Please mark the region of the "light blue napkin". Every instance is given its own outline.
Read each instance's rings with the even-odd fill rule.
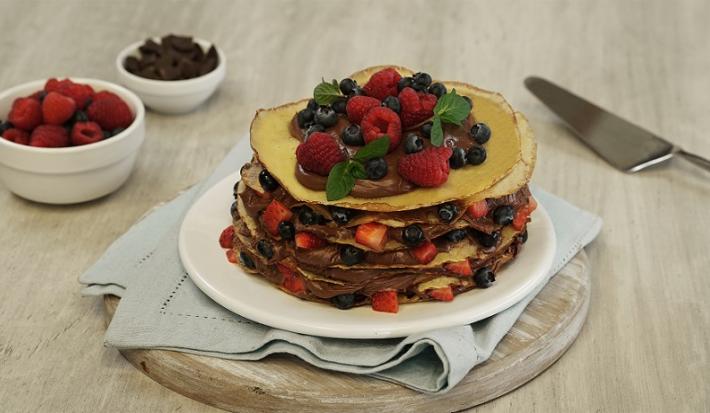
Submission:
[[[148,215],[112,244],[106,252],[80,279],[85,295],[114,294],[122,298],[105,336],[105,344],[120,349],[148,348],[173,350],[238,360],[258,360],[274,353],[289,353],[321,368],[358,374],[366,374],[403,385],[421,392],[434,393],[445,392],[453,387],[476,365],[486,360],[532,299],[544,287],[544,283],[517,304],[494,316],[471,325],[442,329],[398,339],[372,340],[351,340],[314,337],[271,328],[243,318],[221,307],[201,292],[191,281],[181,264],[178,253],[177,236],[182,217],[199,195],[252,157],[248,139],[242,139],[209,178]],[[537,188],[533,188],[534,195],[547,210],[554,224],[557,237],[557,251],[548,278],[555,274],[582,248],[596,237],[601,227],[601,219]]]

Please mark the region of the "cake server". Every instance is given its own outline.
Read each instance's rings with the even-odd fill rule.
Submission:
[[[550,109],[560,117],[579,139],[615,168],[628,173],[634,173],[653,165],[666,161],[677,155],[681,156],[699,167],[710,171],[710,160],[688,152],[660,137],[544,79],[532,76],[525,79],[525,86]]]

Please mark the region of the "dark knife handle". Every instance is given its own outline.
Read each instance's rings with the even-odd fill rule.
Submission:
[[[697,166],[702,168],[710,172],[710,160],[707,159],[695,154],[687,152],[682,149],[678,149],[676,153],[684,157],[684,158]]]

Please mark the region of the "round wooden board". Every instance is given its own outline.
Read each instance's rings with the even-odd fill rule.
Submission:
[[[460,383],[447,393],[435,396],[422,394],[392,383],[368,377],[328,371],[317,368],[290,356],[272,356],[260,361],[235,361],[164,350],[121,350],[122,355],[137,368],[162,385],[190,398],[227,410],[242,412],[320,412],[407,411],[452,412],[472,407],[510,392],[538,375],[557,360],[573,342],[584,324],[590,300],[590,266],[585,252],[581,251],[557,274],[531,303],[497,347],[489,360],[472,369]],[[114,296],[104,296],[108,324],[120,299]]]

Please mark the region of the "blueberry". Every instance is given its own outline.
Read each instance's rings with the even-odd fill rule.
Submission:
[[[258,178],[261,185],[264,190],[268,192],[272,192],[279,188],[279,184],[268,171],[264,169],[259,174]]]
[[[425,239],[423,231],[419,225],[413,224],[406,227],[402,230],[402,238],[405,244],[411,247],[415,247],[421,244]]]
[[[432,79],[430,75],[423,72],[418,72],[413,77],[413,88],[418,91],[424,91],[431,85]]]
[[[300,222],[304,225],[311,225],[315,224],[319,222],[319,215],[311,209],[307,207],[303,207],[299,212],[298,216]]]
[[[281,221],[278,226],[279,235],[286,240],[290,240],[294,239],[295,235],[295,228],[293,224],[289,221]]]
[[[360,86],[356,86],[352,91],[352,92],[348,94],[348,97],[365,95],[364,94],[364,90]]]
[[[496,246],[499,240],[501,235],[499,231],[496,231],[490,234],[487,234],[483,232],[476,232],[476,238],[478,242],[482,247],[486,248],[490,248]]]
[[[306,138],[312,134],[313,133],[317,132],[321,132],[325,131],[325,129],[322,125],[318,124],[312,124],[306,131]]]
[[[451,231],[446,234],[446,239],[451,242],[456,243],[462,241],[466,236],[466,231],[462,229],[458,229]]]
[[[89,120],[88,116],[85,111],[81,110],[77,110],[74,116],[74,122],[86,122]]]
[[[384,158],[380,157],[378,158],[373,158],[368,160],[365,165],[365,169],[369,180],[379,180],[386,176],[388,171],[388,165]]]
[[[461,96],[468,104],[470,108],[469,113],[472,108],[473,110],[473,103],[470,97],[469,97],[465,95],[461,95]]]
[[[252,257],[247,253],[243,251],[239,254],[240,261],[244,266],[250,269],[255,269],[256,267],[255,263]]]
[[[392,96],[388,96],[382,101],[381,105],[390,109],[399,114],[401,109],[400,107],[400,103],[397,97]]]
[[[341,137],[343,141],[346,145],[353,146],[361,146],[365,144],[362,134],[361,127],[356,124],[351,124],[342,131]]]
[[[489,127],[484,123],[475,123],[471,128],[469,132],[470,136],[479,144],[484,144],[490,139],[491,135],[491,131]]]
[[[314,118],[314,112],[308,108],[305,108],[297,113],[297,121],[299,128],[304,129],[308,127],[312,122]]]
[[[454,204],[449,203],[441,205],[438,209],[438,215],[441,220],[446,223],[450,223],[452,221],[457,217],[458,213],[458,207]]]
[[[421,126],[420,131],[423,137],[427,139],[430,139],[431,132],[432,126],[432,122],[427,122]]]
[[[267,259],[271,259],[274,255],[273,247],[271,243],[264,239],[262,239],[258,241],[257,246],[257,250],[261,255]]]
[[[492,216],[493,220],[496,224],[505,226],[511,224],[513,221],[515,213],[514,208],[510,206],[504,205],[505,206],[500,206],[495,209]]]
[[[439,98],[447,93],[447,88],[441,83],[437,82],[430,85],[428,89],[429,93],[434,95],[438,98]]]
[[[115,129],[108,131],[109,130],[103,131],[103,134],[106,139],[116,136],[125,130],[125,128],[115,128]]]
[[[339,88],[341,92],[345,95],[350,95],[354,90],[357,86],[357,82],[352,79],[348,78],[344,78],[346,79],[342,79],[339,83]]]
[[[365,257],[364,251],[356,247],[349,245],[341,246],[339,251],[342,262],[346,265],[350,266],[355,265],[363,261]]]
[[[474,275],[473,279],[475,283],[478,288],[486,288],[490,287],[493,282],[495,282],[495,275],[492,270],[488,267],[482,267],[477,270]]]
[[[346,112],[346,108],[347,100],[344,98],[339,98],[334,102],[332,103],[332,107],[335,112],[341,114],[345,114]]]
[[[233,189],[233,195],[235,199],[238,197],[238,193],[240,182],[241,181],[238,181],[234,184]]]
[[[337,308],[342,309],[348,309],[353,307],[355,303],[355,294],[341,294],[331,298],[330,300]]]
[[[313,112],[314,112],[318,109],[319,105],[316,103],[314,99],[310,99],[308,102],[307,107],[309,109]]]
[[[344,208],[333,207],[331,211],[331,215],[333,219],[337,225],[344,225],[349,222],[353,215],[352,211]]]
[[[406,87],[411,87],[413,83],[413,79],[410,77],[402,77],[398,82],[398,91],[400,91]]]
[[[449,159],[449,164],[452,169],[458,169],[464,166],[467,161],[466,156],[466,152],[463,148],[457,147],[453,149],[453,153]]]
[[[419,152],[423,150],[424,146],[424,140],[417,135],[413,133],[409,133],[406,137],[404,143],[404,149],[405,153],[409,154]]]
[[[315,112],[314,117],[315,123],[321,125],[325,128],[333,127],[337,122],[338,118],[336,112],[332,108],[325,106],[320,106]]]
[[[238,216],[238,205],[236,201],[232,203],[230,209],[230,214],[232,218],[237,218]]]
[[[478,146],[474,146],[469,149],[467,156],[467,160],[469,164],[474,165],[479,165],[483,163],[486,159],[486,151],[484,147]]]
[[[0,136],[7,130],[13,128],[13,126],[11,122],[7,121],[0,123]]]
[[[527,229],[518,235],[519,242],[525,244],[526,243],[528,238],[528,233]]]

